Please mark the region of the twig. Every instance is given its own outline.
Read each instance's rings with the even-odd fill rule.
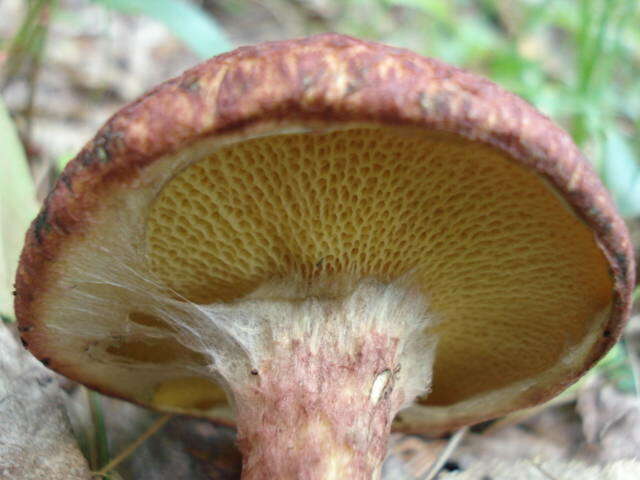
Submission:
[[[426,474],[423,480],[433,480],[440,471],[463,438],[468,430],[468,427],[463,427],[456,432],[449,440],[446,446],[438,456],[438,458],[434,461],[429,470]]]
[[[144,442],[162,428],[173,415],[171,414],[165,414],[154,421],[145,432],[141,435],[102,468],[100,470],[93,472],[93,475],[103,477],[107,476],[109,472],[113,470],[139,447]]]

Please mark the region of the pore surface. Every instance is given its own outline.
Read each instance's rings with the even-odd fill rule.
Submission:
[[[444,405],[536,375],[555,363],[583,338],[598,313],[609,306],[612,288],[605,261],[588,228],[575,216],[539,175],[522,167],[492,147],[450,135],[399,129],[364,128],[321,133],[293,134],[257,138],[227,146],[186,168],[166,184],[152,204],[147,223],[146,246],[150,270],[167,285],[193,302],[208,303],[238,299],[273,277],[312,279],[338,273],[390,281],[412,272],[440,323],[436,329],[439,339],[430,404]]]

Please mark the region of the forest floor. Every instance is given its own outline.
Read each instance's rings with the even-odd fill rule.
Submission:
[[[509,479],[640,478],[632,461],[640,456],[640,412],[637,380],[640,362],[640,317],[636,311],[625,334],[625,344],[610,356],[607,364],[596,369],[575,387],[544,406],[477,426],[459,434],[457,446],[448,438],[438,439],[415,436],[393,435],[383,477],[387,479],[425,479],[438,458],[444,462],[440,479]],[[60,170],[110,115],[151,87],[197,63],[200,59],[162,24],[143,16],[129,16],[106,9],[97,2],[62,0],[60,13],[48,25],[46,46],[35,75],[17,74],[4,80],[1,93],[22,135],[40,200],[46,194]],[[158,432],[147,440],[120,465],[113,479],[162,479],[166,478],[223,479],[239,478],[240,456],[235,446],[233,432],[201,420],[173,416]],[[234,45],[302,35],[311,30],[320,30],[331,25],[331,2],[308,2],[317,6],[311,10],[299,7],[306,2],[292,2],[297,6],[283,13],[283,1],[258,2],[250,15],[235,15],[214,2],[204,2],[216,16]],[[124,449],[160,417],[156,414],[113,399],[100,399],[111,457]],[[84,388],[48,375],[61,385],[65,404],[71,409],[76,433],[92,444],[97,436]],[[0,1],[0,38],[11,38],[24,9],[21,0]],[[633,234],[640,245],[639,225],[631,224]]]

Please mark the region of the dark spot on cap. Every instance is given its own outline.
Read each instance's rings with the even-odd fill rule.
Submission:
[[[619,267],[621,271],[621,275],[625,278],[627,273],[628,259],[626,253],[618,251],[614,253],[614,256]]]
[[[67,235],[70,233],[68,228],[62,223],[58,221],[54,221],[55,227],[60,231]]]
[[[250,373],[252,374],[250,375],[258,375],[259,373],[257,369],[252,369]]]
[[[88,166],[97,161],[101,163],[108,163],[111,159],[113,153],[121,146],[120,142],[122,138],[122,132],[114,131],[110,125],[108,125],[93,139],[93,148],[90,148],[82,152],[79,157],[82,164]]]
[[[28,343],[24,338],[20,337],[21,342],[23,346],[23,347],[27,348],[28,347]]]
[[[66,186],[69,191],[73,192],[72,184],[70,176],[65,174],[61,174],[60,177],[60,181]]]
[[[49,357],[46,357],[39,359],[41,363],[45,366],[49,366],[51,362],[51,359]]]
[[[345,96],[351,95],[352,94],[358,91],[360,87],[361,86],[354,82],[348,82],[346,89]]]
[[[23,332],[28,332],[32,330],[33,328],[33,326],[31,325],[26,325],[24,326],[18,326],[18,331]]]
[[[604,331],[603,334],[604,337],[607,338],[611,337],[611,333],[612,334],[610,330],[608,329]]]
[[[591,206],[587,211],[590,216],[596,217],[596,218],[601,216],[602,212],[601,213],[600,209],[595,206]]]
[[[43,230],[47,231],[51,228],[47,222],[48,208],[44,207],[37,216],[34,222],[34,234],[36,238],[38,244],[42,244],[43,239],[42,234]]]
[[[190,92],[196,92],[198,91],[200,87],[199,82],[199,78],[187,78],[187,79],[180,83],[180,87]]]
[[[83,166],[87,166],[93,163],[92,152],[91,150],[83,150],[78,156],[80,161]]]

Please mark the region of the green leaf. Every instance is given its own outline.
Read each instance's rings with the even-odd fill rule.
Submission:
[[[621,214],[627,217],[640,216],[640,165],[635,158],[634,152],[626,137],[613,129],[607,135],[604,147],[603,175],[605,183],[610,190]]]
[[[200,58],[206,58],[230,50],[232,45],[221,28],[215,20],[203,10],[197,6],[184,0],[93,0],[109,8],[129,14],[141,14],[155,19],[161,22],[171,30],[173,34],[182,39]]]
[[[36,199],[35,190],[21,143],[16,132],[12,121],[1,98],[0,101],[0,251],[0,316],[4,319],[13,317],[12,289],[19,256],[24,240],[25,233],[37,212],[38,206]]]

